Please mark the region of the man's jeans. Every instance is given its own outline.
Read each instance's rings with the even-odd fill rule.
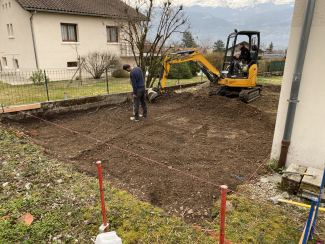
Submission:
[[[139,111],[140,103],[143,110],[143,117],[146,117],[147,115],[147,108],[145,99],[146,97],[145,92],[145,88],[139,88],[136,93],[136,97],[133,97],[133,109],[134,117],[137,119],[139,119]]]

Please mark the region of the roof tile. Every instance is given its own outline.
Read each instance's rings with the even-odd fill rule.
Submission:
[[[34,10],[46,12],[64,13],[71,14],[93,16],[103,17],[120,18],[126,18],[131,15],[131,16],[136,17],[143,18],[144,16],[136,12],[136,10],[131,7],[120,0],[17,0],[18,3],[26,10],[30,11]]]

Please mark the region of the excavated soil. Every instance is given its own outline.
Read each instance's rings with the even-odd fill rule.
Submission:
[[[211,216],[211,207],[219,195],[218,185],[227,184],[232,190],[252,175],[261,164],[266,164],[270,153],[276,112],[279,94],[279,87],[269,86],[264,88],[262,97],[248,105],[237,100],[223,97],[211,96],[201,92],[175,94],[160,99],[157,103],[149,105],[149,117],[139,122],[132,122],[128,119],[131,114],[131,104],[125,104],[115,107],[107,107],[81,113],[66,114],[50,120],[61,127],[40,120],[36,120],[17,125],[19,129],[30,135],[37,143],[44,147],[49,154],[74,165],[77,170],[96,176],[96,166],[92,163],[100,159],[104,166],[105,178],[110,180],[111,184],[117,187],[125,189],[141,199],[163,208],[169,213],[183,217],[189,221],[196,222]],[[262,167],[258,174],[265,172],[265,167]],[[63,127],[76,131],[76,133],[63,129]]]

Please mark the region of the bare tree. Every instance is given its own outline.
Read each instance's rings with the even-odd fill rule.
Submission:
[[[91,76],[95,79],[100,79],[105,71],[107,69],[118,64],[118,60],[116,56],[106,52],[93,52],[88,54],[88,55],[81,58],[83,65],[83,66],[87,72],[91,74]]]
[[[172,0],[159,1],[155,0],[137,0],[133,5],[137,14],[135,15],[134,11],[126,7],[125,10],[128,17],[126,24],[122,25],[123,40],[131,46],[131,49],[137,65],[142,69],[145,74],[148,70],[148,75],[146,79],[146,87],[152,87],[156,79],[162,64],[162,60],[168,49],[166,46],[167,41],[176,33],[181,33],[187,29],[187,18],[185,17],[182,5],[175,5]]]
[[[212,48],[213,44],[213,40],[210,38],[206,38],[202,40],[199,40],[199,47],[202,53],[204,54],[208,53],[208,51]]]

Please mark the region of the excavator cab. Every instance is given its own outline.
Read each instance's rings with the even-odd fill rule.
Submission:
[[[224,61],[222,70],[222,74],[226,77],[235,78],[249,78],[249,69],[252,65],[257,64],[258,57],[260,48],[260,32],[254,31],[238,31],[236,30],[228,36],[227,41],[225,52]]]

